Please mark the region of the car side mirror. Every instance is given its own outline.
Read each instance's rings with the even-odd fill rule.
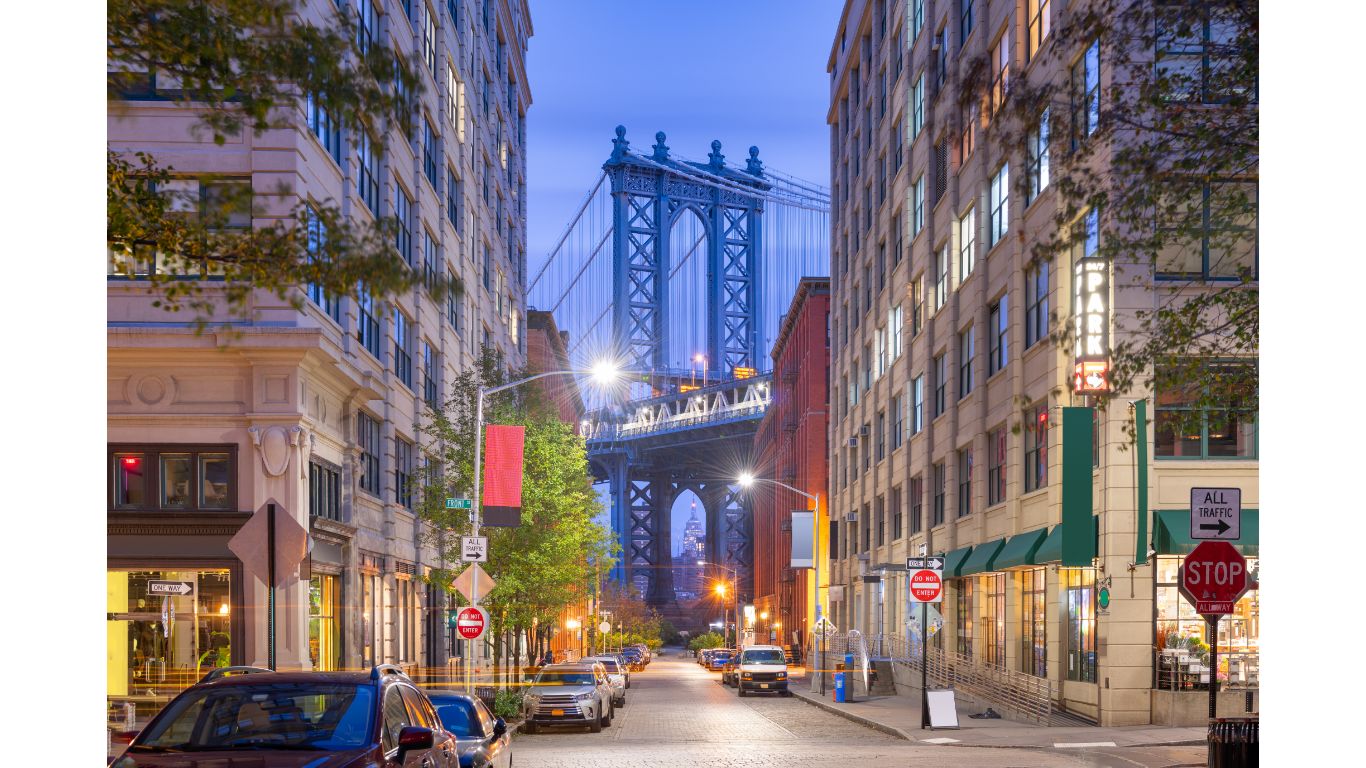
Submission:
[[[405,755],[412,750],[428,749],[432,748],[434,741],[433,731],[429,728],[417,726],[408,726],[401,729],[398,740],[397,762],[401,765],[404,761]]]
[[[496,737],[500,737],[507,732],[507,725],[505,719],[500,717],[495,720],[493,730],[493,735]]]

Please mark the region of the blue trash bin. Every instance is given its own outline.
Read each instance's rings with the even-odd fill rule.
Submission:
[[[837,703],[846,703],[846,674],[842,671],[834,673],[834,701]]]

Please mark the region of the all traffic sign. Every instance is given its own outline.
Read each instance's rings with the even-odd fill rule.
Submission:
[[[1240,540],[1241,488],[1191,488],[1191,538],[1197,540],[1222,540],[1235,541]]]
[[[481,536],[466,536],[461,538],[461,560],[465,562],[486,562],[488,551],[488,538]]]
[[[941,570],[920,569],[909,571],[910,575],[909,585],[911,601],[917,603],[938,603],[943,601],[943,582]]]
[[[1233,612],[1234,606],[1253,584],[1245,559],[1232,544],[1225,541],[1203,541],[1186,557],[1181,569],[1180,592],[1195,607],[1196,612],[1214,621],[1220,616]]]
[[[488,616],[486,611],[478,607],[466,607],[459,610],[456,617],[456,631],[461,638],[467,640],[474,640],[482,636],[488,625]]]

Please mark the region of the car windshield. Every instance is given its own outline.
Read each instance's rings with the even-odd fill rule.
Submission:
[[[132,751],[180,751],[272,749],[348,750],[369,744],[374,706],[373,689],[359,684],[276,683],[192,688],[176,699],[139,737]]]
[[[436,697],[431,697],[437,713],[444,728],[459,739],[482,737],[482,727],[478,722],[473,704],[465,700]]]
[[[729,653],[715,653],[712,658],[717,661],[728,661],[731,656]]]
[[[585,671],[577,672],[551,671],[543,671],[536,677],[535,686],[566,686],[595,685],[595,680],[593,674]]]
[[[746,664],[785,664],[784,654],[779,650],[773,649],[750,649],[744,651],[741,659],[741,663]]]
[[[612,659],[599,659],[598,661],[603,664],[609,673],[614,674],[620,673],[619,666],[616,660]]]

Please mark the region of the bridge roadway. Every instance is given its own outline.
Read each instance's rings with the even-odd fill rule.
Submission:
[[[945,746],[908,742],[830,714],[795,697],[761,696],[738,698],[734,689],[719,684],[719,673],[709,673],[677,649],[668,649],[643,671],[633,675],[626,706],[617,710],[613,726],[596,735],[584,729],[561,729],[516,735],[512,761],[519,768],[694,768],[699,765],[726,768],[792,768],[828,765],[850,768],[898,766],[966,766],[1028,768],[1048,766],[1090,766],[1108,768],[1137,768],[1193,764],[1160,750],[1145,752],[1125,749],[1123,758],[1115,754],[1066,752],[1052,749]]]

